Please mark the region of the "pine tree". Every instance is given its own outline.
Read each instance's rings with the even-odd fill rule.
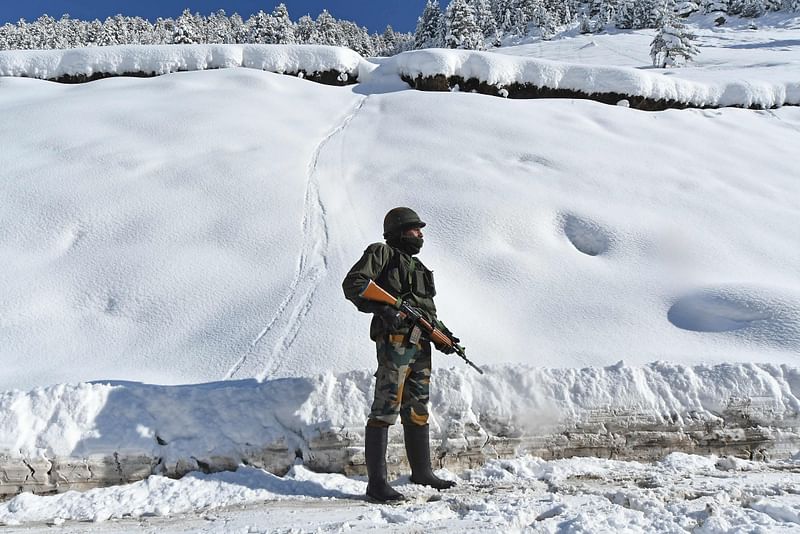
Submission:
[[[485,38],[493,39],[497,33],[497,25],[491,9],[489,0],[471,0],[471,6],[473,9],[475,19]]]
[[[399,33],[395,32],[395,48],[392,52],[393,55],[412,50],[414,49],[414,35],[411,33]]]
[[[9,23],[5,23],[0,29],[0,50],[11,50],[15,49],[15,36],[16,26]]]
[[[97,39],[98,46],[109,46],[126,44],[128,39],[127,36],[127,27],[121,15],[116,15],[113,17],[108,17],[103,21],[101,29]]]
[[[154,44],[167,44],[172,42],[174,31],[175,31],[174,20],[170,18],[165,19],[158,17],[154,26],[154,35],[153,39]]]
[[[445,28],[444,16],[440,8],[438,0],[428,0],[422,14],[419,18],[414,36],[414,49],[433,48],[439,48],[444,46]]]
[[[260,10],[251,16],[246,23],[247,27],[247,43],[266,44],[272,43],[271,39],[273,35],[271,16],[266,13],[262,10]]]
[[[296,40],[294,32],[294,27],[285,4],[281,3],[273,9],[272,16],[274,23],[274,31],[273,42],[280,44],[294,44]]]
[[[128,43],[146,45],[156,44],[155,39],[154,25],[147,20],[137,16],[138,17],[127,17],[127,25]]]
[[[515,26],[514,15],[514,0],[495,0],[491,6],[499,37],[500,36],[513,34]]]
[[[224,10],[222,9],[211,13],[206,20],[205,29],[205,42],[211,44],[225,44],[234,43],[231,27],[231,23]]]
[[[448,48],[475,49],[479,49],[483,48],[483,35],[475,20],[471,7],[467,4],[466,0],[452,0],[446,11],[445,16],[447,24],[447,32],[445,38],[445,43]]]
[[[303,15],[298,20],[295,29],[296,38],[298,43],[305,44],[318,44],[318,34],[316,25],[313,19],[308,15]]]
[[[763,0],[744,0],[743,3],[741,13],[742,17],[753,18],[757,18],[765,14],[767,8]]]
[[[703,0],[701,6],[703,13],[713,13],[715,12],[728,13],[728,0]]]
[[[336,20],[327,10],[323,9],[316,19],[317,41],[320,44],[335,46],[339,46],[343,40],[341,35],[339,26]]]
[[[621,29],[638,29],[659,27],[660,15],[660,4],[656,3],[659,0],[622,0],[617,13],[616,26]],[[674,12],[674,2],[671,2],[672,8]]]
[[[650,54],[653,62],[653,66],[661,68],[677,66],[679,60],[690,61],[698,52],[691,41],[695,38],[678,19],[675,14],[674,5],[674,0],[667,0],[662,9],[663,16],[657,33],[651,44],[651,50]]]
[[[350,21],[338,21],[340,33],[342,40],[342,46],[345,46],[355,51],[364,57],[368,57],[375,54],[375,48],[367,30]]]
[[[529,25],[535,21],[538,10],[541,4],[539,0],[513,0],[511,7],[511,17],[512,23],[511,34],[522,36],[527,35]]]
[[[55,48],[60,49],[68,49],[83,46],[81,41],[80,32],[81,23],[70,18],[69,14],[63,14],[59,20],[55,22],[55,31],[56,37],[55,44]]]
[[[543,39],[550,39],[555,35],[560,19],[568,16],[566,12],[560,12],[557,10],[551,10],[543,3],[537,3],[533,14],[533,22],[538,28]]]
[[[387,25],[387,26],[382,35],[384,46],[387,53],[386,55],[392,55],[396,45],[397,39],[396,35],[391,25]]]
[[[185,9],[175,22],[172,40],[173,44],[199,44],[201,41],[201,28],[199,28],[195,16],[191,13],[189,9]]]
[[[238,13],[234,13],[230,18],[231,34],[232,43],[243,44],[247,42],[247,27],[245,22]]]
[[[598,12],[597,19],[602,25],[604,27],[612,23],[616,19],[620,4],[620,0],[597,0],[598,4]]]

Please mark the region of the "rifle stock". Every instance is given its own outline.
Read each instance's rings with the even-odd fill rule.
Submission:
[[[435,344],[450,347],[468,364],[481,374],[485,374],[479,367],[467,358],[464,348],[454,342],[443,332],[431,324],[414,309],[393,296],[378,285],[374,281],[370,281],[363,291],[360,294],[361,298],[389,305],[399,309],[402,315],[412,318],[414,323],[421,327]]]

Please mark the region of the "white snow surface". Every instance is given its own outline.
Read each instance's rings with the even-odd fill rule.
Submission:
[[[250,45],[129,45],[92,47],[64,50],[44,50],[0,51],[0,76],[20,76],[45,79],[56,79],[66,75],[81,75],[90,76],[96,73],[114,74],[141,73],[160,75],[175,72],[237,67],[251,68],[278,73],[314,73],[334,70],[356,76],[363,59],[355,52],[346,48],[318,45]]]
[[[372,373],[363,371],[263,381],[247,380],[170,387],[129,383],[60,385],[26,391],[11,391],[0,394],[0,450],[13,457],[36,458],[110,456],[116,453],[162,459],[165,466],[190,458],[207,459],[214,457],[243,458],[249,452],[284,439],[287,456],[299,449],[309,458],[308,443],[328,431],[361,433],[371,404]],[[762,364],[725,364],[692,367],[662,361],[638,368],[618,364],[604,368],[548,369],[520,365],[488,367],[485,376],[466,368],[437,369],[432,378],[431,435],[445,439],[442,448],[461,451],[465,426],[497,435],[501,428],[506,435],[533,435],[557,431],[570,422],[583,422],[599,409],[611,414],[641,414],[650,424],[667,423],[680,426],[701,421],[714,424],[732,403],[748,402],[754,423],[767,425],[793,420],[800,409],[800,368]]]
[[[0,273],[0,326],[2,330],[0,390],[95,380],[129,380],[161,384],[210,382],[231,378],[302,376],[374,367],[374,349],[365,336],[369,319],[341,297],[341,278],[369,243],[381,240],[382,215],[395,205],[412,205],[428,223],[421,259],[436,272],[440,317],[461,337],[473,359],[480,363],[529,363],[549,367],[606,366],[623,359],[630,366],[661,360],[690,364],[725,361],[796,364],[800,343],[800,253],[796,230],[800,223],[795,148],[800,140],[800,110],[674,110],[653,114],[577,100],[514,101],[471,94],[427,93],[408,90],[388,76],[341,89],[252,69],[220,69],[143,79],[113,78],[82,85],[64,85],[27,78],[1,78],[0,191],[0,251],[6,263]],[[453,359],[436,358],[436,366],[455,364]]]
[[[364,479],[314,473],[298,464],[283,478],[245,466],[235,472],[210,475],[193,473],[177,481],[156,476],[131,485],[42,497],[24,493],[0,505],[0,521],[10,533],[20,531],[12,527],[47,522],[65,532],[113,532],[145,527],[163,532],[312,532],[419,531],[479,532],[483,531],[538,532],[796,532],[800,527],[798,515],[798,461],[759,463],[713,457],[700,457],[675,452],[659,462],[648,464],[588,458],[548,461],[532,457],[490,462],[483,467],[457,476],[444,470],[437,474],[458,481],[456,488],[442,493],[410,484],[405,476],[392,483],[411,500],[397,506],[374,506],[363,502]],[[180,516],[180,522],[162,518]]]
[[[0,394],[0,453],[19,457],[143,453],[164,458],[233,453],[283,437],[298,448],[321,431],[363,426],[371,393],[374,350],[366,335],[369,320],[341,298],[341,277],[369,243],[380,240],[382,216],[391,206],[413,205],[428,223],[421,259],[436,271],[439,313],[488,373],[480,377],[453,357],[435,357],[431,424],[441,437],[457,426],[487,422],[540,430],[597,409],[623,407],[666,420],[713,417],[733,399],[753,400],[778,419],[798,413],[800,333],[800,219],[796,148],[800,142],[800,110],[676,110],[654,113],[573,100],[514,101],[469,94],[422,93],[408,90],[397,78],[399,58],[380,60],[377,68],[349,55],[363,83],[340,89],[253,69],[178,72],[151,79],[113,78],[71,87],[35,79],[0,77]],[[655,465],[587,459],[547,462],[533,458],[499,461],[460,475],[460,489],[424,503],[434,493],[395,481],[414,501],[396,508],[368,506],[351,498],[363,494],[364,480],[315,474],[298,465],[283,479],[244,466],[236,473],[190,476],[179,481],[155,477],[130,486],[44,497],[23,494],[0,505],[0,522],[10,525],[44,521],[80,531],[96,527],[62,522],[134,517],[117,525],[123,532],[173,514],[195,513],[187,526],[198,531],[290,531],[298,525],[324,532],[413,529],[673,532],[798,531],[797,461],[757,463],[673,454]],[[749,81],[740,103],[754,99],[756,80],[768,83],[764,98],[791,94],[800,30],[789,26],[752,32],[722,30],[703,48],[696,67],[658,73],[669,87],[672,77],[718,89]],[[648,40],[647,31],[616,35],[576,37],[503,49],[504,54],[549,56],[559,77],[579,63],[641,68],[632,44]],[[418,54],[414,63],[526,69],[551,63],[434,52]],[[6,52],[0,60],[48,78],[68,54]],[[200,47],[178,61],[171,46],[162,59],[165,71],[225,65]],[[96,49],[122,72],[148,52],[139,48],[126,52]],[[60,72],[98,72],[87,58]],[[152,522],[159,531],[186,530],[187,523]],[[259,509],[204,511],[259,502]]]
[[[491,85],[502,87],[516,83],[527,84],[554,89],[567,89],[588,94],[599,93],[618,93],[629,96],[639,96],[654,100],[664,100],[685,103],[700,107],[734,106],[772,108],[788,104],[800,105],[800,62],[790,71],[785,73],[786,81],[768,81],[753,79],[703,82],[665,76],[656,72],[627,67],[574,64],[558,61],[509,55],[501,53],[433,49],[403,53],[393,58],[392,65],[400,75],[411,77],[436,75],[459,76],[465,79],[473,78]],[[388,63],[381,68],[388,68]]]
[[[793,19],[781,20],[781,27],[751,33],[729,28],[702,27],[698,31],[698,45],[702,51],[696,62],[684,69],[652,69],[648,53],[654,31],[646,30],[618,35],[595,35],[568,37],[552,42],[501,48],[491,52],[433,49],[407,52],[388,59],[366,60],[349,49],[317,45],[179,45],[94,47],[66,50],[28,51],[0,51],[0,75],[55,79],[65,75],[122,74],[136,72],[164,74],[180,71],[243,67],[278,73],[321,72],[334,70],[361,81],[384,77],[442,75],[476,79],[499,88],[516,83],[591,93],[615,93],[657,100],[669,100],[701,107],[731,106],[773,108],[789,104],[800,106],[800,46],[794,38],[798,31]],[[771,58],[765,62],[758,61],[765,49]]]

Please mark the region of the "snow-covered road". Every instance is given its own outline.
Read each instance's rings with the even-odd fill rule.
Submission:
[[[45,497],[24,494],[0,505],[0,522],[8,533],[30,532],[48,525],[60,526],[59,532],[123,532],[135,529],[147,532],[421,532],[699,532],[800,532],[800,459],[765,463],[744,461],[730,457],[705,457],[675,453],[656,463],[625,462],[590,458],[548,461],[532,457],[489,462],[485,467],[460,474],[457,488],[441,493],[409,484],[406,477],[397,480],[394,485],[409,497],[409,502],[395,506],[370,504],[362,499],[365,483],[362,479],[314,473],[297,464],[284,478],[243,466],[237,472],[212,475],[192,474],[178,481],[156,476],[132,485]]]

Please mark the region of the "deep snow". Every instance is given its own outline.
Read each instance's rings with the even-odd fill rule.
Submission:
[[[669,421],[705,417],[738,402],[762,409],[764,426],[797,417],[800,307],[796,150],[800,136],[800,109],[642,112],[583,101],[512,101],[469,94],[409,92],[396,74],[411,55],[369,66],[358,57],[360,85],[343,88],[327,87],[259,70],[279,70],[285,56],[264,67],[175,73],[151,79],[116,78],[70,87],[32,79],[0,77],[0,255],[0,392],[0,455],[35,457],[145,452],[171,460],[203,452],[241,452],[242,444],[288,438],[287,455],[325,428],[344,430],[363,424],[374,362],[366,322],[341,296],[340,279],[368,243],[379,240],[382,215],[396,205],[413,205],[428,222],[422,259],[436,271],[440,314],[489,373],[481,379],[454,359],[437,356],[432,410],[434,429],[447,438],[461,426],[512,423],[495,432],[517,429],[528,415],[537,429],[617,406]],[[521,459],[462,474],[462,492],[392,510],[310,499],[237,512],[191,516],[196,530],[293,529],[292,511],[308,506],[307,528],[328,531],[380,528],[484,528],[604,531],[797,529],[796,462],[754,464],[674,455],[657,464]],[[3,522],[167,515],[300,494],[327,497],[362,494],[363,481],[296,468],[283,480],[253,469],[175,481],[154,477],[136,485],[43,499],[25,494],[0,506]],[[653,87],[745,87],[738,97],[786,97],[797,82],[797,27],[785,25],[755,33],[708,29],[697,67],[646,73]],[[444,65],[481,61],[482,74],[554,67],[554,74],[642,72],[638,51],[648,32],[581,37],[503,49],[500,54],[416,53],[415,69],[431,58]],[[34,57],[3,53],[0,62],[59,68]],[[225,66],[201,49],[192,50],[196,68]],[[174,48],[152,60],[182,68]],[[109,64],[124,70],[128,52],[116,50]],[[159,531],[186,525],[154,523]],[[512,54],[555,60],[507,59]]]
[[[641,364],[660,359],[688,363],[713,361],[795,363],[800,340],[800,255],[795,230],[800,224],[794,148],[800,132],[800,111],[794,107],[765,112],[732,109],[644,113],[582,101],[510,101],[478,95],[401,91],[363,96],[364,87],[333,88],[247,68],[181,73],[146,80],[115,78],[73,87],[19,78],[0,78],[3,170],[0,247],[7,264],[0,274],[3,360],[16,362],[0,374],[1,389],[90,380],[123,379],[165,384],[314,374],[322,370],[373,367],[373,350],[364,334],[368,320],[341,297],[340,280],[367,244],[380,239],[382,214],[395,205],[412,205],[429,221],[423,261],[436,272],[441,316],[463,340],[476,362],[524,362],[547,366]]]
[[[432,490],[409,484],[405,477],[394,482],[412,501],[396,506],[375,506],[363,502],[364,480],[318,474],[296,465],[284,479],[252,468],[240,468],[237,472],[212,475],[193,473],[178,481],[156,477],[128,486],[42,497],[24,494],[0,505],[0,524],[9,525],[8,532],[27,532],[12,525],[32,522],[47,523],[64,532],[116,532],[139,528],[162,532],[371,532],[464,531],[549,532],[691,532],[704,533],[743,532],[795,532],[800,531],[798,462],[749,462],[730,457],[702,457],[675,453],[654,464],[593,459],[544,461],[533,457],[490,462],[485,466],[458,476],[441,470],[439,475],[458,480],[457,488],[438,494]],[[102,522],[94,526],[73,521]],[[180,521],[158,518],[180,516]]]
[[[309,445],[330,433],[351,437],[359,447],[370,405],[373,377],[366,369],[336,375],[332,373],[259,382],[248,380],[170,387],[131,383],[62,385],[0,394],[0,449],[17,458],[85,458],[122,453],[160,459],[158,470],[175,474],[177,463],[193,459],[208,463],[224,458],[236,465],[243,458],[257,458],[261,447],[283,442],[280,463],[290,467],[299,449],[310,462],[319,451],[309,451]],[[666,426],[724,428],[727,412],[739,410],[751,426],[798,425],[797,415],[800,410],[800,370],[793,366],[726,364],[692,367],[664,362],[638,367],[624,366],[622,362],[605,368],[547,369],[526,365],[488,366],[486,375],[479,375],[467,367],[436,370],[433,376],[431,434],[442,441],[441,448],[453,454],[468,447],[467,434],[484,443],[490,435],[528,436],[560,431],[574,424],[603,424],[619,426],[621,434],[642,424],[654,429]],[[600,438],[601,428],[589,431]],[[318,464],[325,466],[326,458],[319,458]]]

